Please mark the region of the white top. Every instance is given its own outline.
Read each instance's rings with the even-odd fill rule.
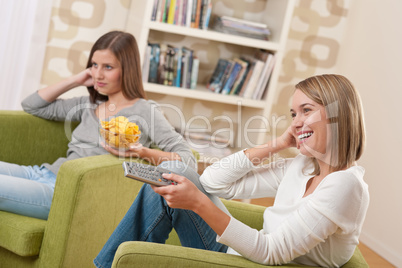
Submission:
[[[222,235],[217,237],[217,241],[231,247],[227,253],[239,253],[243,256],[253,261],[264,264],[271,265],[283,264],[291,262],[307,265],[329,267],[339,267],[346,263],[352,256],[356,247],[369,203],[368,185],[363,181],[364,167],[354,166],[346,170],[334,172],[324,178],[313,193],[303,198],[308,180],[312,177],[311,173],[313,169],[311,162],[307,157],[300,155],[292,159],[285,159],[263,166],[255,167],[244,153],[241,151],[216,162],[206,169],[200,179],[201,183],[206,191],[217,196],[228,199],[237,198],[241,199],[248,198],[275,197],[275,204],[265,210],[263,229],[259,231],[251,228],[232,217],[228,226]]]

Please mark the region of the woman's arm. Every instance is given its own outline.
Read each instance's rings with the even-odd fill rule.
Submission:
[[[244,151],[246,155],[254,165],[258,165],[263,162],[274,154],[286,149],[293,147],[296,147],[296,140],[293,134],[290,125],[287,130],[278,138],[274,140],[268,142],[264,144]]]
[[[258,198],[271,196],[275,196],[277,190],[286,170],[292,161],[292,159],[281,159],[267,165],[257,167],[257,165],[281,150],[288,148],[294,145],[295,141],[290,129],[288,129],[282,136],[275,140],[266,143],[266,144],[235,153],[218,161],[207,167],[201,176],[200,181],[204,189],[209,193],[226,199],[241,198]]]
[[[306,259],[315,260],[317,265],[326,267],[336,264],[341,267],[352,255],[357,244],[366,213],[369,201],[368,189],[362,178],[363,172],[357,168],[353,170],[331,173],[322,182],[312,195],[300,202],[298,207],[288,214],[285,210],[298,204],[291,204],[283,210],[279,206],[270,211],[274,214],[264,213],[264,222],[271,224],[265,224],[263,232],[253,229],[234,219],[232,219],[225,231],[218,241],[228,245],[245,257],[259,263],[272,265],[287,263],[302,255],[310,254]],[[279,215],[283,213],[283,219],[272,219],[273,214]],[[270,229],[264,229],[269,225]]]
[[[76,121],[80,121],[83,110],[91,107],[88,97],[77,97],[69,99],[57,99],[60,95],[77,86],[82,85],[90,85],[92,82],[92,78],[90,78],[90,72],[88,68],[80,73],[64,80],[54,85],[41,89],[25,98],[22,102],[21,105],[25,112],[26,112],[39,117],[51,120],[61,121],[65,120]]]
[[[38,92],[39,96],[43,98],[46,102],[52,102],[58,98],[59,96],[76,87],[81,86],[92,86],[93,82],[91,74],[90,69],[88,68],[77,74],[66,79],[55,84],[39,90]]]
[[[151,186],[155,192],[163,196],[169,206],[169,207],[190,210],[196,213],[219,235],[221,235],[227,227],[230,221],[231,217],[220,209],[204,194],[190,181],[186,178],[175,174],[163,174],[164,178],[171,180],[176,181],[178,185],[171,186],[159,187]]]
[[[103,144],[103,147],[109,152],[115,155],[123,157],[138,157],[143,159],[153,164],[154,165],[158,165],[164,161],[168,161],[177,160],[181,161],[180,157],[177,153],[173,152],[166,152],[159,150],[141,146],[135,146],[131,147],[129,151],[121,151],[114,149],[107,145]]]

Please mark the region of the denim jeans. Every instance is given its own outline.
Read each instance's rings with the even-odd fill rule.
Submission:
[[[24,166],[3,162],[0,161],[0,210],[41,219],[47,219],[49,212],[52,200],[56,178],[56,175],[43,166]]]
[[[122,220],[112,234],[94,261],[95,266],[104,268],[111,267],[116,250],[121,243],[128,241],[143,241],[159,243],[164,243],[168,237],[173,227],[178,235],[182,246],[221,252],[227,252],[227,246],[216,242],[216,234],[202,218],[192,211],[170,208],[162,197],[154,192],[148,184],[144,184],[132,205]],[[196,172],[179,161],[167,161],[160,165],[173,172],[184,176],[194,182],[198,182],[199,175]],[[219,199],[213,199],[214,203],[220,207],[224,207]],[[225,207],[224,211],[228,213]]]

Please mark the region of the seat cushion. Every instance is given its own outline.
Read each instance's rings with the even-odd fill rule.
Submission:
[[[34,256],[39,254],[40,249],[42,242],[43,237],[46,224],[46,220],[37,219],[11,213],[0,211],[0,247],[4,248],[20,256]]]

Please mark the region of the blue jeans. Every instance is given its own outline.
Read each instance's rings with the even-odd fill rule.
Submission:
[[[94,261],[95,266],[104,268],[111,267],[116,250],[121,243],[128,241],[143,241],[159,243],[165,243],[172,229],[175,229],[179,237],[182,246],[207,250],[223,252],[227,252],[227,246],[216,242],[216,234],[202,218],[192,211],[170,208],[162,197],[154,192],[148,184],[144,184],[132,205],[122,220],[112,234]],[[173,172],[184,176],[194,182],[197,186],[200,185],[198,181],[199,176],[196,172],[179,161],[167,161],[160,165]],[[228,213],[226,209],[218,198],[212,198],[212,201]]]
[[[56,178],[56,175],[46,168],[42,166],[23,166],[0,161],[0,210],[41,219],[47,219],[49,213],[53,195]]]

